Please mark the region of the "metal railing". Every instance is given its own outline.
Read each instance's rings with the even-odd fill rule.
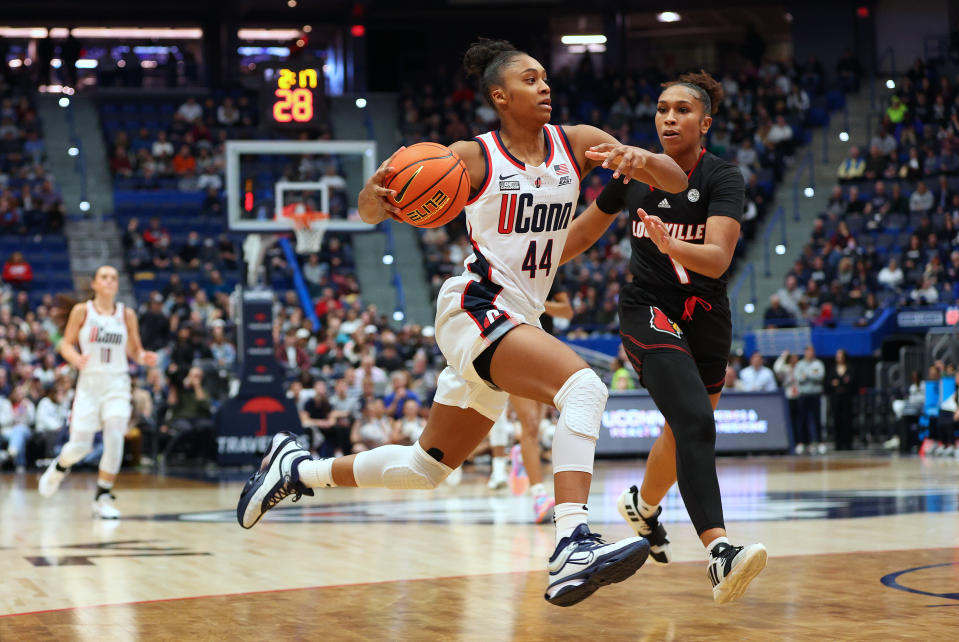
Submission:
[[[773,216],[769,221],[765,229],[763,237],[764,267],[764,276],[767,278],[771,277],[771,253],[773,250],[772,238],[775,232],[776,225],[779,225],[781,232],[781,244],[783,248],[787,248],[787,236],[785,208],[781,205],[776,208]]]
[[[890,46],[880,53],[869,73],[870,109],[873,113],[877,109],[876,98],[876,80],[879,75],[886,75],[895,82],[897,75],[897,70],[894,49]],[[888,74],[882,71],[882,66],[887,59],[890,61]]]
[[[385,247],[385,254],[393,258],[390,264],[391,274],[391,282],[395,289],[396,297],[393,315],[394,320],[399,321],[405,320],[406,314],[406,304],[405,293],[402,281],[397,265],[394,234],[393,233],[393,226],[391,220],[385,220],[378,225],[380,231],[384,233],[386,242]]]
[[[80,201],[89,203],[88,194],[88,180],[84,146],[81,138],[77,132],[74,110],[74,100],[68,97],[69,103],[66,107],[66,118],[68,126],[68,136],[70,145],[78,150],[75,160],[74,171],[80,176]],[[83,216],[88,216],[85,211]],[[99,214],[96,220],[100,220]]]
[[[756,314],[756,281],[754,264],[750,262],[744,268],[729,293],[731,315],[734,339],[742,339],[746,332],[752,329],[752,324],[748,324],[747,314]],[[749,289],[748,294],[752,312],[748,313],[745,310],[745,305],[742,301],[743,289],[748,283]]]
[[[815,189],[814,165],[814,159],[812,151],[808,150],[796,170],[793,187],[794,195],[794,220],[799,222],[801,218],[799,210],[800,194],[800,181],[804,173],[808,173],[808,182],[803,189],[807,188]]]

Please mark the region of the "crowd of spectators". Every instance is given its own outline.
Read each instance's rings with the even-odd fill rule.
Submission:
[[[959,87],[945,75],[938,75],[918,59],[901,82],[869,143],[869,152],[864,157],[855,146],[837,169],[838,183],[833,189],[826,208],[814,223],[810,239],[785,279],[784,285],[771,299],[764,318],[766,327],[849,324],[863,326],[870,324],[883,306],[920,305],[955,302],[959,296],[959,99]]]
[[[52,177],[45,168],[46,150],[40,123],[35,107],[28,95],[15,92],[0,80],[0,235],[43,233],[62,229],[64,217],[63,202]]]

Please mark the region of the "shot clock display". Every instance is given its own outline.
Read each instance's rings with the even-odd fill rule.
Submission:
[[[261,93],[265,121],[278,128],[311,128],[318,122],[322,122],[325,111],[324,75],[321,61],[306,62],[299,60],[297,65],[279,65],[264,69]]]

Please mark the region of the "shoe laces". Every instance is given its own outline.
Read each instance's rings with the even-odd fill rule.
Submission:
[[[724,543],[719,543],[713,550],[712,557],[718,559],[732,559],[743,550],[743,546],[734,546]]]
[[[284,476],[284,483],[269,499],[267,505],[267,509],[272,508],[292,493],[294,496],[291,502],[296,503],[308,490],[300,482],[293,482],[291,476]]]
[[[587,545],[592,548],[605,545],[606,543],[601,537],[600,533],[589,532],[589,533],[578,538],[577,541]]]

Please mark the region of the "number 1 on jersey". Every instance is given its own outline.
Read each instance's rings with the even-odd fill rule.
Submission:
[[[674,270],[681,284],[689,284],[690,280],[689,276],[685,268],[679,262],[674,259],[670,259],[671,263],[673,264]]]
[[[522,270],[529,272],[529,278],[536,278],[536,269],[542,269],[546,270],[547,277],[550,274],[552,263],[551,253],[552,255],[553,240],[549,239],[537,264],[536,240],[531,240],[528,249],[522,265]]]
[[[110,348],[101,348],[101,355],[100,359],[101,363],[106,364],[110,362],[111,350]]]

